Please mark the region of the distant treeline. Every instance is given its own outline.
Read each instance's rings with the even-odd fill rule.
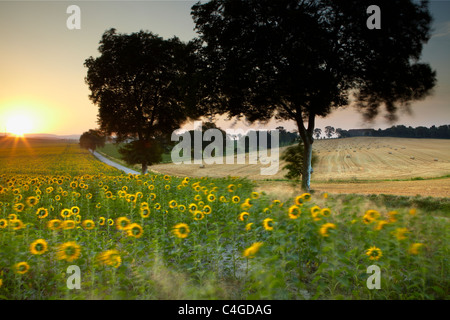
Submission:
[[[249,152],[250,140],[250,136],[255,138],[251,140],[256,144],[254,146],[258,151],[261,147],[260,139],[261,137],[261,132],[265,131],[264,132],[264,137],[266,144],[267,149],[271,149],[272,145],[271,131],[265,130],[250,130],[243,134],[238,134],[230,136],[223,130],[219,128],[213,123],[204,123],[202,129],[202,136],[206,130],[211,129],[218,129],[222,133],[221,138],[221,142],[224,152],[227,144],[227,140],[231,142],[234,146],[234,151],[236,152],[238,148],[238,141],[241,141],[244,150],[240,150],[245,152]],[[288,132],[285,128],[280,126],[276,128],[278,131],[279,138],[278,143],[279,147],[291,145],[299,141],[299,136],[297,132]],[[194,129],[189,131],[190,136],[191,148],[193,151],[194,147]],[[212,142],[202,140],[202,151]]]
[[[340,138],[359,136],[387,137],[421,138],[449,139],[450,139],[450,125],[442,125],[438,127],[434,125],[428,128],[423,126],[413,128],[412,126],[407,127],[403,125],[399,125],[384,129],[359,129],[351,130],[336,129],[335,134]]]

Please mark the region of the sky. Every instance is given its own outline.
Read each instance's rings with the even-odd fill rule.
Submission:
[[[62,135],[79,134],[98,127],[97,120],[98,108],[89,99],[90,92],[84,80],[88,70],[82,65],[89,56],[97,57],[99,42],[104,31],[114,27],[120,33],[132,33],[140,30],[151,31],[166,39],[177,35],[182,41],[188,41],[196,36],[193,20],[190,14],[192,5],[197,1],[175,1],[171,0],[159,1],[78,1],[74,0],[34,1],[8,1],[0,0],[0,28],[1,32],[0,45],[0,132],[27,131],[34,133],[46,133]],[[316,127],[323,128],[328,125],[338,128],[348,129],[355,128],[385,128],[395,124],[401,124],[413,127],[450,124],[450,0],[430,1],[430,10],[433,17],[433,36],[425,46],[421,60],[430,64],[437,72],[437,85],[432,95],[422,101],[411,103],[412,114],[399,113],[399,120],[395,123],[387,123],[381,115],[374,123],[365,123],[361,115],[351,107],[333,112],[329,117],[317,119]],[[272,121],[267,124],[255,124],[251,126],[243,122],[226,121],[219,118],[218,125],[223,128],[274,128],[281,125],[290,130],[296,129],[294,122],[280,122]],[[80,29],[69,30],[66,22],[72,14],[66,12],[70,5],[77,5],[80,9]],[[188,129],[194,124],[188,124],[184,127]]]

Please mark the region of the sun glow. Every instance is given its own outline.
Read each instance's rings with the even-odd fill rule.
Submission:
[[[6,121],[6,131],[17,136],[22,136],[27,133],[31,133],[33,129],[33,123],[30,116],[26,115],[27,114],[17,113],[19,114],[14,114],[8,117]]]

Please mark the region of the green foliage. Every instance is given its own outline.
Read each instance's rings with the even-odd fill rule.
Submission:
[[[143,167],[159,158],[159,147],[154,146],[154,141],[168,136],[190,118],[196,118],[201,114],[201,110],[193,106],[195,99],[191,98],[194,75],[196,57],[192,52],[192,45],[181,42],[177,37],[166,40],[150,32],[141,31],[129,34],[118,34],[115,29],[110,29],[103,34],[99,48],[100,56],[96,58],[89,57],[84,64],[87,69],[86,81],[91,92],[90,98],[99,108],[99,122],[101,130],[108,134],[114,134],[118,143],[131,138],[141,141],[124,148],[123,153],[127,162],[134,163],[139,159]],[[153,144],[151,148],[145,147],[149,142]],[[153,154],[148,151],[152,149],[157,154]],[[144,154],[138,155],[139,151]]]
[[[151,165],[160,162],[163,151],[163,149],[158,140],[145,141],[135,140],[119,148],[119,153],[121,154],[121,158],[126,162],[131,165],[138,164],[142,164]]]
[[[106,138],[99,130],[95,130],[91,129],[87,132],[85,132],[80,136],[80,140],[79,143],[81,147],[85,149],[96,150],[96,148],[104,147],[106,139]]]
[[[300,179],[302,175],[303,158],[304,150],[303,144],[300,141],[299,143],[291,146],[286,149],[280,159],[285,161],[288,163],[282,168],[289,172],[284,176],[288,179],[296,181]],[[312,168],[316,164],[318,160],[318,156],[313,151],[312,160]]]

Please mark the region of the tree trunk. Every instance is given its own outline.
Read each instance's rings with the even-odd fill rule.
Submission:
[[[146,174],[147,172],[148,167],[147,163],[142,163],[142,175]]]
[[[312,143],[310,143],[309,139],[305,139],[304,144],[303,166],[302,169],[302,177],[301,188],[306,192],[310,192],[310,184],[312,169],[311,160],[312,162]]]
[[[310,112],[308,116],[308,128],[305,128],[301,114],[296,118],[296,120],[300,135],[304,145],[304,149],[302,171],[302,179],[301,186],[302,190],[306,192],[310,192],[310,185],[312,169],[311,160],[312,162],[312,146],[314,141],[313,137],[313,133],[315,126],[315,114]]]

